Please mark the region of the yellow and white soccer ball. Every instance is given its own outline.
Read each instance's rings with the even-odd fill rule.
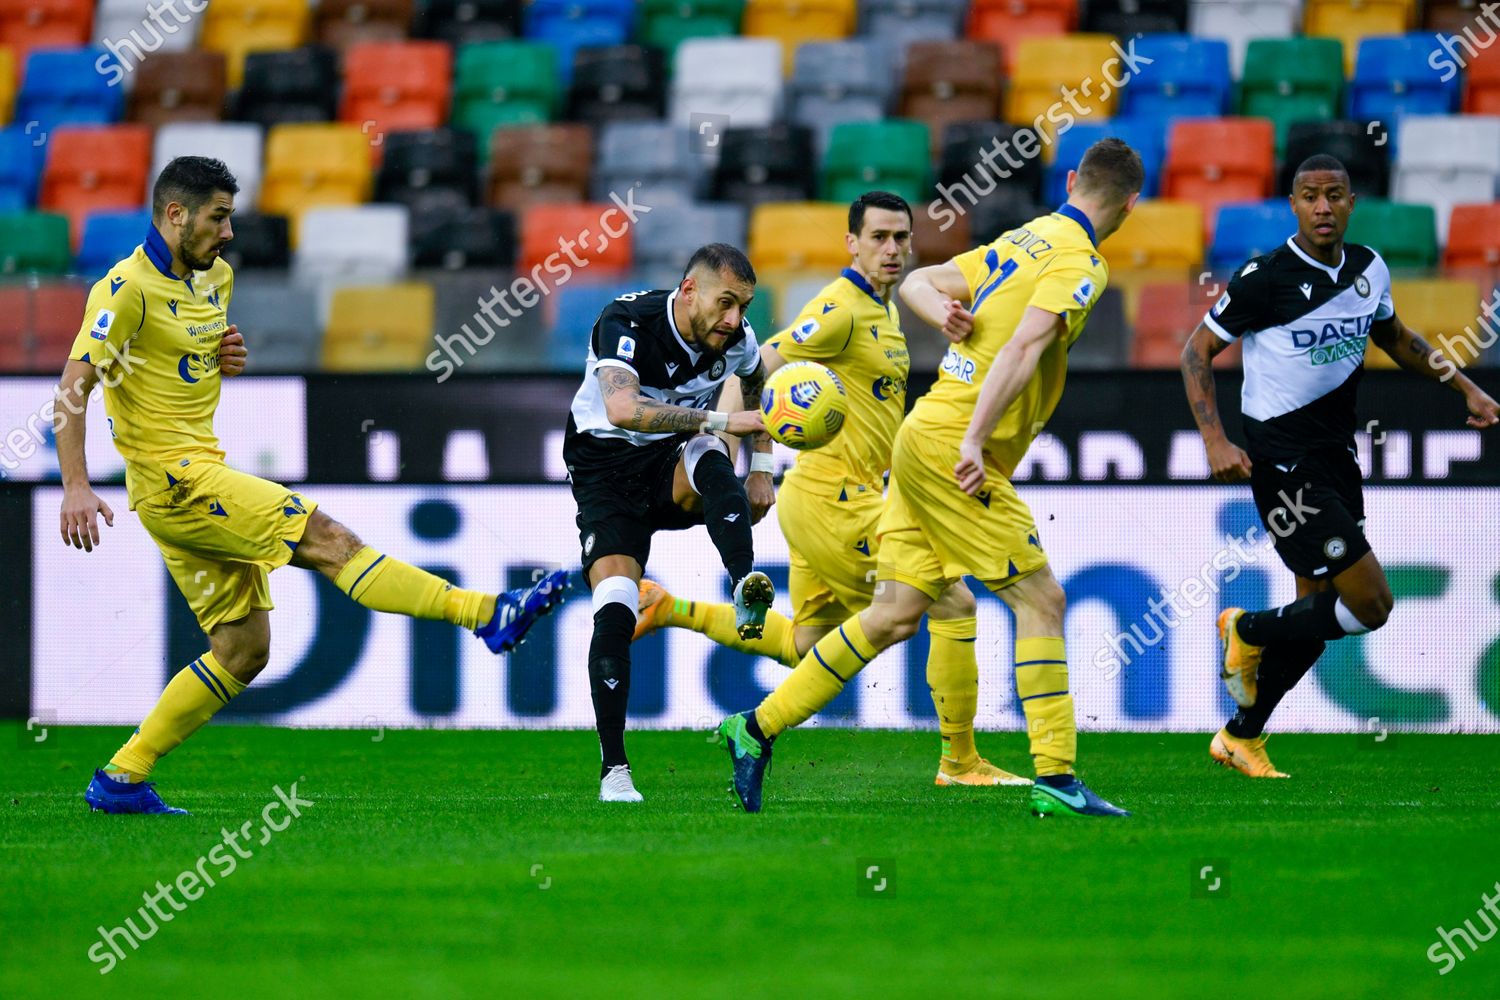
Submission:
[[[762,393],[760,404],[767,430],[774,439],[793,449],[808,450],[819,448],[835,437],[843,427],[848,409],[847,393],[837,375],[826,366],[810,361],[788,363],[769,376]]]

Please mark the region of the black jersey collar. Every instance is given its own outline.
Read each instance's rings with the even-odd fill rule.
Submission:
[[[1086,214],[1072,205],[1065,203],[1057,209],[1055,214],[1059,214],[1076,222],[1083,229],[1090,240],[1091,244],[1097,248],[1098,243],[1093,225]]]
[[[1295,237],[1288,237],[1287,244],[1294,253],[1306,263],[1329,275],[1330,279],[1337,283],[1339,274],[1346,261],[1346,253],[1344,248],[1341,244],[1341,254],[1338,266],[1331,267],[1309,256],[1295,241]]]

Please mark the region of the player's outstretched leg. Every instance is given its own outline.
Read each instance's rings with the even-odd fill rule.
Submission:
[[[1210,745],[1210,756],[1222,765],[1233,768],[1251,777],[1285,778],[1289,776],[1273,766],[1265,750],[1264,729],[1273,711],[1285,695],[1296,685],[1322,654],[1326,644],[1320,640],[1274,642],[1263,649],[1259,660],[1257,697],[1252,705],[1240,708],[1226,726],[1215,735]]]
[[[795,667],[802,657],[797,650],[794,622],[772,609],[766,612],[761,638],[742,640],[738,634],[736,610],[733,604],[702,602],[674,597],[653,580],[642,580],[639,592],[638,621],[633,638],[637,640],[662,628],[683,628],[705,635],[717,644],[753,655],[768,657],[789,668]]]
[[[733,585],[736,634],[744,641],[763,637],[767,615],[774,596],[774,589],[767,575],[753,571],[752,515],[749,500],[729,458],[727,446],[717,436],[705,434],[691,439],[684,448],[680,466],[687,485],[700,498],[705,526]]]
[[[489,621],[474,630],[492,652],[507,653],[523,642],[526,635],[539,618],[551,612],[553,608],[564,602],[572,584],[572,574],[566,570],[557,570],[546,574],[530,587],[512,589],[498,596],[494,611]]]
[[[601,751],[600,800],[608,802],[641,802],[643,798],[634,786],[624,742],[624,736],[630,684],[630,643],[636,620],[637,582],[629,576],[617,575],[600,579],[593,589],[594,626],[588,666],[597,733]]]

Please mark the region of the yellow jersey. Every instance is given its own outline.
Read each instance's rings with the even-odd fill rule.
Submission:
[[[1013,473],[1030,444],[1055,409],[1065,383],[1067,352],[1080,333],[1090,312],[1108,282],[1108,266],[1098,252],[1091,223],[1084,213],[1067,204],[1057,211],[1004,233],[991,243],[953,258],[968,283],[974,331],[960,344],[949,346],[933,389],[917,401],[910,418],[915,428],[957,445],[968,428],[983,383],[1001,348],[1011,339],[1028,305],[1065,317],[1066,334],[1046,349],[1030,382],[1002,416],[984,451],[1008,477]]]
[[[90,363],[100,370],[109,429],[126,466],[127,493],[133,510],[137,501],[175,483],[172,470],[193,459],[224,460],[212,423],[220,394],[219,345],[227,326],[227,311],[233,287],[233,270],[219,257],[207,271],[194,271],[184,280],[171,274],[171,253],[159,232],[151,225],[144,243],[113,267],[90,291],[81,328],[68,356]]]
[[[804,308],[793,323],[767,341],[787,362],[814,360],[831,368],[843,383],[849,399],[849,412],[842,431],[824,447],[800,453],[790,473],[805,485],[847,483],[881,489],[890,464],[894,437],[904,414],[910,358],[896,311],[878,296],[863,275],[846,267],[838,278],[823,288]]]

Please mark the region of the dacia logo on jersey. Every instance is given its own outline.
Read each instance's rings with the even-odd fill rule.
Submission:
[[[820,325],[816,319],[810,318],[793,328],[791,332],[792,339],[799,344],[804,343],[820,329]]]
[[[625,360],[633,360],[636,347],[636,342],[632,337],[620,337],[618,345],[617,353],[620,359]]]
[[[1356,279],[1354,286],[1357,293],[1360,297],[1368,297],[1370,293],[1370,284],[1364,275],[1360,275]]]
[[[973,384],[974,377],[977,367],[975,362],[950,347],[945,354],[942,362],[941,371],[967,384]]]
[[[170,299],[167,304],[173,316],[176,317],[178,309],[178,299]]]
[[[1087,307],[1094,291],[1094,285],[1090,279],[1084,278],[1073,294],[1073,299],[1081,307]]]
[[[96,316],[95,321],[90,331],[90,336],[94,339],[102,341],[106,340],[111,326],[115,318],[115,313],[107,309],[100,309]]]

